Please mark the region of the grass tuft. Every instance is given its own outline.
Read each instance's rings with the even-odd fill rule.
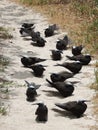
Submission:
[[[10,39],[14,37],[10,34],[9,35],[8,29],[4,28],[5,27],[0,26],[0,38],[3,39]]]

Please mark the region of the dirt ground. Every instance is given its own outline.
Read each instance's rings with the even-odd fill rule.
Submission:
[[[13,81],[13,86],[9,88],[9,100],[7,101],[8,109],[8,114],[5,116],[0,116],[0,130],[28,130],[26,129],[33,130],[55,130],[53,129],[60,130],[73,130],[90,130],[95,124],[96,123],[94,115],[92,115],[92,107],[93,109],[92,98],[95,94],[94,90],[89,88],[89,86],[93,83],[95,78],[94,75],[94,67],[95,59],[92,60],[88,66],[83,66],[83,67],[80,73],[75,75],[73,78],[68,79],[68,81],[79,81],[76,85],[73,95],[67,98],[63,98],[59,96],[58,95],[56,90],[49,87],[47,87],[47,84],[45,80],[47,78],[49,79],[51,71],[52,72],[59,72],[65,70],[63,67],[54,67],[55,64],[64,62],[66,60],[67,62],[66,55],[72,55],[71,53],[71,49],[69,48],[68,50],[64,51],[62,60],[57,62],[58,61],[53,61],[50,56],[51,54],[50,49],[55,49],[56,42],[58,38],[62,38],[67,32],[62,32],[60,29],[57,35],[47,38],[44,37],[44,29],[49,26],[48,25],[48,18],[46,18],[39,13],[29,8],[23,7],[17,4],[10,2],[7,0],[0,0],[0,26],[3,26],[9,29],[11,34],[13,35],[13,39],[7,40],[5,41],[1,40],[0,42],[0,46],[2,45],[3,49],[1,52],[5,56],[7,56],[10,60],[10,64],[6,69],[4,74],[2,74],[2,77],[10,81]],[[32,103],[26,101],[26,95],[25,95],[27,87],[26,86],[24,80],[26,80],[30,82],[34,82],[38,84],[41,84],[41,86],[38,90],[39,97],[38,95],[37,100],[38,101],[43,100],[49,109],[48,120],[46,123],[39,123],[35,121],[36,116],[35,113],[37,106],[33,106]],[[46,43],[45,47],[41,48],[35,47],[31,45],[32,40],[26,40],[20,35],[19,30],[23,22],[31,22],[35,23],[35,31],[39,31],[41,32],[41,36],[46,39],[47,43]],[[54,104],[59,102],[63,103],[64,102],[75,100],[81,100],[84,99],[91,100],[91,102],[87,102],[88,108],[83,117],[79,118],[78,119],[66,112],[62,110],[58,109]],[[43,77],[42,78],[38,78],[33,76],[30,69],[26,68],[23,67],[20,60],[22,55],[35,56],[48,59],[44,62],[41,63],[44,65],[48,65]],[[52,110],[57,109],[57,111]]]

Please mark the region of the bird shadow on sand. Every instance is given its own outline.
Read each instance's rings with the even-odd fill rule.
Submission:
[[[54,108],[50,109],[57,113],[55,115],[56,117],[60,117],[58,116],[62,117],[61,116],[67,118],[74,119],[80,119],[75,116],[70,112],[62,110],[61,110]],[[80,118],[84,116],[85,115],[81,116]]]
[[[33,73],[35,72],[30,71],[30,72],[34,77],[43,78],[44,77],[44,73],[42,76],[37,76]]]
[[[42,48],[46,45],[40,46],[35,42],[31,42],[30,44],[35,47],[36,47]]]
[[[58,97],[62,99],[65,97],[61,97],[63,96],[57,91],[47,90],[41,90],[46,93],[46,95],[50,97],[55,97],[53,96]]]
[[[13,78],[22,79],[24,79],[32,77],[32,74],[27,71],[22,72],[18,71],[19,72],[16,72],[10,76]]]
[[[37,116],[36,119],[35,119],[37,123],[42,123],[44,124],[48,121],[39,121]]]
[[[27,37],[23,37],[24,42],[25,41],[29,41],[33,39],[28,37]]]
[[[54,97],[55,96],[55,97],[61,98],[61,99],[67,98],[67,97],[64,97],[58,91],[52,91],[52,90],[41,90],[46,93],[47,96],[49,96],[49,97]],[[70,96],[73,96],[73,94],[71,95]],[[69,97],[69,96],[68,97]]]

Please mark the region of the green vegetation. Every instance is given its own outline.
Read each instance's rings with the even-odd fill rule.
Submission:
[[[8,90],[9,86],[10,84],[11,86],[11,82],[7,81],[3,79],[0,79],[0,114],[5,115],[7,114],[8,107],[6,107],[4,103],[4,98],[6,101],[9,97],[9,88]]]
[[[7,108],[6,107],[2,105],[1,107],[0,105],[0,112],[2,115],[6,115],[7,113]]]
[[[4,28],[5,27],[0,26],[0,39],[10,39],[14,37],[10,34],[9,35],[8,29]]]
[[[4,102],[4,99],[8,99],[9,97],[9,88],[8,90],[10,83],[11,85],[11,82],[4,80],[6,79],[0,78],[0,114],[4,115],[8,114],[7,113],[8,106],[7,108],[3,102]],[[11,34],[10,35],[8,29],[4,28],[5,27],[0,27],[0,39],[5,39],[3,40],[10,39],[13,37]],[[4,72],[5,68],[9,65],[9,61],[7,57],[5,57],[2,55],[0,55],[0,72]],[[1,53],[0,54],[2,53],[2,48],[0,48],[1,49]]]
[[[9,62],[9,61],[6,57],[0,56],[0,72],[3,71],[4,71],[4,69],[8,66]]]
[[[63,30],[67,31],[70,36],[75,42],[75,44],[83,44],[87,47],[87,51],[89,51],[89,53],[98,54],[98,0],[62,0],[20,0],[20,2],[22,2],[24,4],[32,6],[34,8],[35,6],[39,7],[37,9],[43,12],[47,15],[51,17],[51,22],[57,23]]]

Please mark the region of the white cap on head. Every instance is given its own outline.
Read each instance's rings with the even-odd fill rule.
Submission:
[[[73,49],[77,47],[75,46],[72,47]]]
[[[30,85],[29,88],[36,88],[32,85]]]
[[[88,54],[85,55],[90,56],[89,52]]]
[[[77,60],[76,63],[81,63],[81,62]]]

